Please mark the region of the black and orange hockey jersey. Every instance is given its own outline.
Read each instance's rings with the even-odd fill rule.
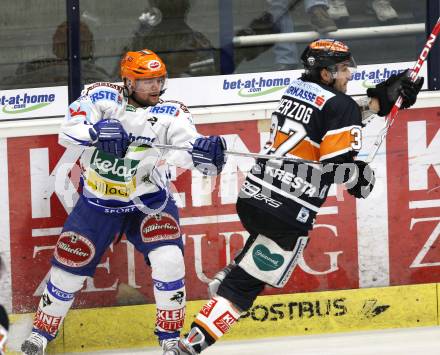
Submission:
[[[350,162],[361,146],[361,113],[358,105],[351,97],[325,85],[295,79],[290,85],[283,95],[277,108],[273,113],[269,139],[264,148],[263,153],[282,156],[286,156],[318,162]],[[320,206],[324,203],[333,180],[332,175],[322,164],[295,163],[278,160],[259,160],[249,173],[240,191],[239,199],[272,214],[293,226],[305,231],[311,229]]]

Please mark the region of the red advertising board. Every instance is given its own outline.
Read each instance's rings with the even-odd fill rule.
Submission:
[[[438,118],[439,109],[419,109],[402,112],[392,128],[387,142],[388,176],[388,200],[389,212],[388,216],[390,261],[390,278],[392,285],[424,282],[439,282],[440,274],[431,272],[433,264],[440,263],[437,238],[440,233],[439,193],[439,156],[440,138]],[[13,138],[7,139],[10,212],[10,227],[12,290],[13,313],[34,311],[44,286],[44,280],[50,267],[50,259],[60,230],[67,215],[66,209],[50,179],[50,174],[56,170],[66,154],[64,148],[58,145],[56,135]],[[247,234],[236,217],[234,201],[246,168],[252,164],[252,159],[231,157],[221,177],[205,179],[189,171],[182,172],[174,183],[175,192],[180,198],[180,214],[184,234],[188,300],[207,298],[206,283],[242,246]],[[338,189],[338,193],[330,196],[317,219],[310,243],[293,276],[283,290],[268,288],[266,294],[358,288],[359,278],[356,201],[344,191]],[[127,294],[127,289],[133,291],[147,303],[154,303],[150,271],[141,256],[124,239],[106,252],[93,280],[88,281],[76,300],[75,307],[89,307],[127,304],[133,302]],[[257,120],[198,125],[198,130],[205,135],[218,134],[225,135],[231,148],[258,152],[267,137],[263,124]],[[78,167],[74,168],[69,174],[70,184],[66,189],[74,189],[78,181]],[[420,265],[414,267],[414,261],[418,261]],[[437,149],[437,154],[429,154]],[[206,185],[208,193],[204,193]]]
[[[400,112],[387,141],[389,232],[390,269],[390,283],[394,285],[439,282],[440,278],[440,130],[440,108],[427,108]]]

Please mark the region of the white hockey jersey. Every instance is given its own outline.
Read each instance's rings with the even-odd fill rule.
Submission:
[[[141,200],[143,204],[162,198],[167,190],[170,176],[168,163],[185,168],[193,168],[191,154],[186,151],[166,151],[150,147],[156,143],[189,146],[199,135],[195,128],[190,112],[182,103],[175,101],[160,101],[156,106],[137,108],[127,104],[123,94],[123,87],[110,83],[96,83],[84,90],[81,97],[69,106],[69,111],[62,124],[58,142],[65,147],[83,147],[80,162],[82,174],[83,195],[89,203],[109,213],[116,211],[120,213],[133,211]],[[130,143],[125,157],[121,159],[90,146],[91,139],[88,131],[94,124],[104,118],[115,118],[119,120],[129,136]]]

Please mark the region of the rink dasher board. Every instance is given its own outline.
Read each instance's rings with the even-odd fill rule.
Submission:
[[[280,71],[270,72],[207,76],[203,77],[173,78],[167,80],[167,88],[162,98],[166,100],[178,100],[190,107],[199,107],[250,104],[261,102],[277,102],[283,92],[291,82],[301,76],[303,70],[295,70],[291,71]],[[58,86],[56,87],[28,88],[9,90],[0,90],[0,121],[6,120],[31,119],[38,117],[44,118],[50,116],[61,116],[65,114],[68,103],[68,86]],[[366,88],[371,87],[395,74],[413,66],[413,62],[401,62],[399,63],[389,63],[365,65],[360,65],[349,83],[347,94],[352,95],[364,94]],[[427,64],[421,67],[421,75],[427,78]],[[427,90],[427,80],[422,88]]]
[[[422,284],[415,285],[362,289],[262,296],[258,297],[253,306],[224,337],[225,341],[300,335],[415,327],[438,326],[440,297],[437,284]],[[156,345],[157,341],[153,334],[156,310],[154,304],[142,305],[72,310],[68,315],[56,340],[49,345],[49,353],[77,352],[121,348],[137,348]],[[11,335],[15,340],[11,347],[15,347],[25,334],[15,334],[31,326],[32,314],[12,315]],[[205,300],[187,302],[185,327],[186,332]],[[10,348],[8,353],[12,354],[18,349]]]
[[[260,119],[259,123],[263,122],[262,117],[266,118],[270,117],[270,108],[264,108],[259,104],[254,105],[250,105],[245,108],[238,109],[237,106],[234,110],[228,111],[224,108],[218,111],[211,109],[201,110],[197,112],[196,118],[196,122],[199,123],[217,122],[217,119],[223,118],[223,122],[231,122],[238,121],[245,117],[246,117],[246,120],[255,120],[256,118]],[[32,122],[28,121],[27,124],[31,126],[25,128],[19,128],[17,122],[15,129],[14,127],[15,133],[11,135],[17,137],[22,137],[31,135],[46,134],[54,134],[57,132],[59,123],[54,124],[53,120],[47,119],[50,124],[51,130],[47,130],[47,127],[44,128],[44,134],[43,131],[38,132],[33,129],[39,129],[36,124],[36,122]],[[438,268],[438,260],[432,258],[432,254],[430,258],[426,258],[426,253],[420,262],[420,266],[423,262],[425,268],[413,269],[412,270],[413,273],[407,275],[411,277],[411,278],[417,274],[424,277],[429,274],[430,275],[436,275],[432,270]],[[283,306],[273,307],[274,311],[268,313],[267,318],[269,319],[265,319],[265,310],[263,305],[261,308],[254,310],[254,318],[257,318],[260,323],[270,322],[272,324],[278,320],[270,320],[274,317],[273,314],[279,314],[280,310]],[[433,93],[424,93],[421,97],[417,104],[416,108],[425,107],[433,107],[438,106],[438,102],[439,94]],[[287,317],[286,314],[290,317],[290,308],[295,309],[301,307],[303,314],[307,314],[307,309],[312,307],[314,314],[326,314],[326,309],[327,309],[325,304],[317,306],[311,306],[307,304],[299,306],[292,305],[288,306],[289,310],[287,313],[283,311],[284,317]],[[438,138],[436,133],[437,129],[431,129],[430,133],[430,127],[434,128],[436,127],[431,124],[435,121],[427,121],[426,130],[429,135],[427,140],[430,142],[434,140],[433,138],[434,136]],[[147,329],[143,328],[139,331],[143,333],[143,340],[145,340],[145,336],[149,331],[151,334],[152,325],[154,322],[154,312],[148,311],[148,323],[151,323],[150,328]],[[4,290],[2,287],[6,284],[0,285],[0,301],[4,302],[5,300],[10,302],[11,297],[10,293],[8,296],[8,290]],[[414,231],[424,238],[422,243],[419,249],[414,249],[416,254],[420,251],[422,246],[430,239],[429,234],[423,235],[418,230]],[[0,237],[0,252],[8,253],[9,243],[3,243],[3,241]],[[414,121],[411,122],[412,128],[414,124],[420,123],[424,118],[424,114],[420,115],[417,109],[417,116]],[[201,280],[195,279],[191,277],[188,283],[193,289],[192,285],[196,282],[201,283]],[[329,309],[336,309],[336,312],[341,307],[338,301]],[[366,239],[371,240],[372,233],[369,229],[366,234],[370,235],[365,235]],[[395,126],[391,129],[398,134],[399,131],[398,127]],[[388,259],[383,257],[383,265],[388,264]],[[39,295],[34,295],[34,301],[37,302]],[[439,280],[425,280],[425,282],[436,282]],[[370,269],[364,265],[363,272]],[[194,313],[197,311],[201,304],[201,303],[195,308]],[[155,345],[155,341],[150,339],[147,341],[152,341],[151,345]],[[402,240],[408,241],[408,238],[402,236]],[[367,248],[362,248],[365,250],[371,250],[371,245]],[[221,110],[226,110],[225,114],[220,114]],[[5,136],[8,136],[12,131],[7,131]],[[134,319],[140,316],[135,314],[132,318]],[[264,336],[269,336],[269,333],[263,332]],[[228,338],[232,337],[234,333],[232,333],[226,337]],[[6,132],[0,129],[0,135]],[[363,279],[368,279],[370,275],[366,275]],[[390,281],[395,283],[399,281],[394,279]],[[378,264],[376,257],[373,263]],[[431,214],[439,210],[432,210]],[[109,328],[114,327],[113,324],[110,324]],[[383,279],[378,282],[383,282],[387,280]],[[420,282],[420,279],[418,279],[413,282]],[[416,229],[420,224],[415,224]],[[401,264],[404,265],[406,264],[400,260]],[[417,236],[417,234],[413,234],[413,238]],[[375,311],[377,312],[382,309],[379,308]],[[431,227],[426,230],[432,231]],[[4,200],[3,206],[7,204]],[[363,287],[370,287],[367,285],[363,285]],[[434,213],[433,216],[437,216],[439,215]],[[359,259],[359,263],[361,264],[362,260]],[[437,237],[433,233],[431,236]],[[254,331],[250,334],[254,336]],[[422,211],[419,207],[418,212]],[[426,208],[424,209],[428,211],[430,209]],[[10,268],[7,267],[7,270],[10,271]],[[47,268],[43,268],[46,270],[43,270],[45,273]],[[358,222],[363,219],[359,218]],[[431,261],[430,265],[426,264]],[[263,126],[259,124],[259,128]],[[265,128],[263,127],[265,132],[267,127]],[[48,261],[48,258],[44,258],[44,259]],[[33,294],[29,293],[29,297]],[[252,318],[252,313],[249,317]],[[6,224],[1,223],[2,226]],[[415,121],[419,119],[419,122]],[[32,129],[28,128],[32,126]],[[3,165],[5,162],[3,159]],[[371,301],[370,304],[374,304]],[[382,307],[379,304],[378,307]],[[143,346],[146,343],[142,343]],[[376,187],[375,191],[378,189]],[[90,317],[93,319],[93,316]],[[200,112],[204,111],[204,113]],[[433,196],[432,194],[429,196]],[[93,309],[92,312],[93,315]]]

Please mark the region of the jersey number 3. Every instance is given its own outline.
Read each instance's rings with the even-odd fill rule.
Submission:
[[[359,127],[353,127],[350,132],[352,136],[352,141],[351,145],[352,149],[357,151],[361,149],[362,148],[361,133],[362,135],[361,130]]]

